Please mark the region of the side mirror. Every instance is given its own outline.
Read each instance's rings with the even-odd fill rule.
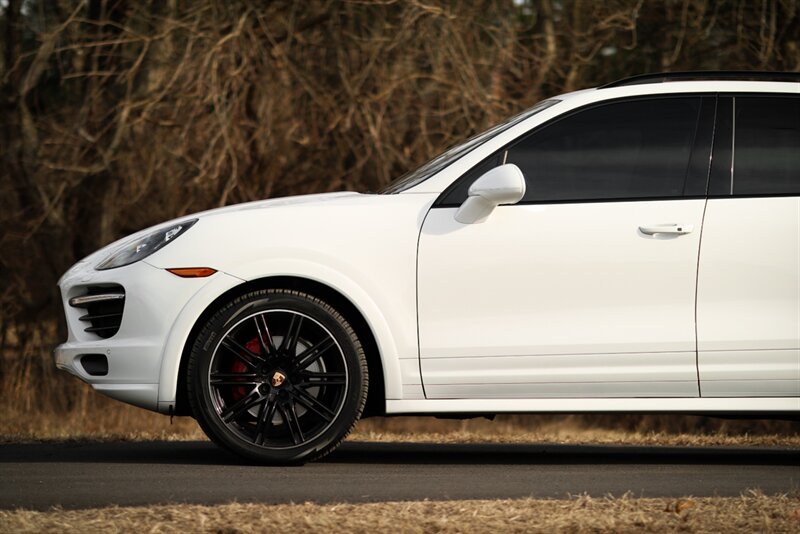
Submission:
[[[505,164],[491,170],[484,174],[471,185],[468,191],[468,197],[459,208],[455,215],[455,221],[465,224],[479,223],[485,221],[497,205],[515,204],[523,198],[526,190],[526,186],[524,176],[520,169],[514,164]]]

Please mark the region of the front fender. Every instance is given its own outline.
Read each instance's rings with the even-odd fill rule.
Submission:
[[[355,306],[365,319],[375,338],[378,347],[383,369],[386,399],[402,399],[403,381],[399,359],[398,343],[382,308],[371,296],[370,290],[356,283],[352,277],[330,266],[339,262],[334,258],[325,258],[324,262],[307,259],[289,259],[283,258],[264,259],[237,266],[232,272],[218,278],[192,297],[182,310],[167,339],[164,349],[159,385],[159,412],[168,413],[176,400],[181,357],[193,327],[206,309],[222,294],[244,283],[266,278],[285,276],[307,279],[330,287],[346,297]],[[413,347],[415,358],[417,347]],[[406,347],[405,352],[409,351],[411,347]]]
[[[193,327],[201,315],[219,296],[245,282],[241,279],[226,273],[218,272],[209,283],[202,287],[183,307],[168,334],[163,348],[158,390],[158,411],[162,413],[170,413],[170,408],[174,406],[176,400],[178,376],[183,350]]]

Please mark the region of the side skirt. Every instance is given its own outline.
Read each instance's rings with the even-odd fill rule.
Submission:
[[[491,414],[504,413],[674,413],[701,414],[785,414],[800,413],[800,397],[712,398],[580,398],[516,399],[438,399],[416,400],[386,400],[387,414],[416,414],[483,413]]]

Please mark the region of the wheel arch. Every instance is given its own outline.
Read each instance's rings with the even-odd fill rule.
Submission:
[[[369,377],[368,395],[362,418],[386,414],[386,368],[376,335],[364,314],[354,302],[340,291],[325,283],[301,276],[274,275],[262,277],[247,281],[226,290],[209,303],[196,319],[183,345],[177,370],[175,397],[172,410],[167,407],[166,411],[175,415],[192,415],[187,396],[186,381],[186,370],[193,343],[207,320],[226,302],[251,291],[263,289],[293,289],[311,294],[325,301],[339,311],[352,326],[362,344],[367,361]]]

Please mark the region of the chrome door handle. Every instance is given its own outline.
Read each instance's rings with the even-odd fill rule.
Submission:
[[[646,235],[665,234],[674,234],[681,235],[691,233],[693,230],[693,225],[689,224],[659,224],[655,225],[639,226],[639,231]]]

